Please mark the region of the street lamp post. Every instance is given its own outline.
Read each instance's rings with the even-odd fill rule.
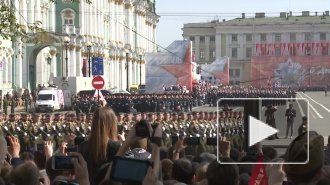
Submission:
[[[127,72],[126,76],[127,74],[126,78],[127,82],[126,86],[126,90],[129,91],[129,78],[128,80],[129,76],[128,64],[129,60],[129,52],[130,54],[129,50],[126,49],[125,51],[126,55],[126,74]]]
[[[51,57],[47,57],[47,63],[49,66],[49,76],[50,78],[51,70]],[[49,83],[49,85],[50,85],[50,84]]]
[[[66,48],[66,59],[65,57],[66,63],[66,77],[68,77],[68,45],[70,41],[70,38],[68,37],[64,37],[63,41],[64,41]]]
[[[142,88],[141,87],[142,82],[141,84],[142,78],[141,68],[142,58],[142,54],[140,51],[139,56],[139,64],[140,62],[139,66],[140,64],[139,68],[140,72],[139,71],[140,77],[140,82],[139,86],[141,86],[138,88]]]
[[[91,53],[90,55],[92,44],[92,43],[88,41],[86,44],[88,52],[88,56],[89,70],[89,77],[91,77],[91,64],[90,57]]]

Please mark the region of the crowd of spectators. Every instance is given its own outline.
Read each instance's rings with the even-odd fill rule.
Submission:
[[[90,135],[79,146],[77,152],[66,152],[67,144],[74,144],[74,135],[69,135],[59,148],[55,148],[52,142],[44,140],[44,150],[38,150],[33,153],[21,153],[19,140],[12,136],[5,136],[0,131],[0,184],[27,185],[53,184],[58,185],[99,185],[126,184],[112,179],[112,172],[116,169],[112,161],[119,157],[134,158],[138,160],[150,160],[153,165],[148,168],[140,184],[147,185],[163,184],[168,185],[190,184],[203,185],[248,185],[254,172],[254,164],[224,164],[224,162],[255,162],[261,159],[265,162],[274,162],[274,164],[265,165],[267,181],[271,185],[281,185],[288,180],[287,184],[312,185],[329,184],[330,171],[329,160],[330,136],[328,148],[324,151],[324,138],[311,130],[308,137],[306,132],[302,133],[293,140],[286,150],[285,155],[279,157],[274,147],[262,147],[259,142],[256,146],[256,153],[251,155],[231,147],[231,143],[224,137],[220,137],[218,142],[219,158],[213,153],[204,152],[197,156],[185,155],[186,146],[183,139],[178,140],[173,146],[160,147],[160,139],[162,135],[162,125],[145,125],[147,129],[147,137],[140,136],[141,128],[137,129],[138,122],[132,128],[127,135],[117,133],[117,118],[111,108],[104,107],[96,109],[92,122]],[[73,170],[54,170],[53,159],[59,156],[72,156]],[[296,164],[281,164],[285,162],[298,162],[307,157],[307,146],[309,146],[309,160],[306,165]],[[124,169],[130,170],[134,166],[123,166]]]

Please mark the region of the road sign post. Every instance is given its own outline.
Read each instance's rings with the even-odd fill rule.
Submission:
[[[98,90],[98,107],[99,105],[99,96],[100,98],[99,94],[99,90],[103,88],[104,86],[104,80],[101,76],[97,76],[93,78],[92,82],[92,86],[96,89]]]

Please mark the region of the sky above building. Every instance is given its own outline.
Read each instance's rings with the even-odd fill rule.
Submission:
[[[294,15],[300,16],[302,11],[310,11],[310,16],[315,16],[315,12],[318,12],[318,15],[322,15],[322,13],[330,9],[330,0],[278,0],[274,1],[264,0],[229,0],[231,1],[218,0],[156,0],[156,12],[162,17],[160,17],[157,29],[157,44],[160,46],[165,48],[175,40],[182,40],[182,28],[184,23],[192,23],[207,22],[218,19],[221,21],[224,19],[228,20],[238,18],[242,16],[241,13],[246,13],[246,17],[254,17],[255,13],[260,12],[266,13],[266,16],[279,17],[280,12],[288,12],[292,11]]]

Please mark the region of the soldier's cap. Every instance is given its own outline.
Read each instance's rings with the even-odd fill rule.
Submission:
[[[139,115],[139,113],[133,113],[134,116]]]
[[[88,116],[92,115],[93,117],[93,113],[88,113]]]
[[[46,117],[49,117],[53,115],[49,113],[48,113],[44,115],[46,115]]]
[[[121,116],[125,114],[122,113],[117,113],[117,116]]]
[[[81,113],[78,115],[82,116],[86,116],[86,114],[85,113]]]
[[[202,114],[205,112],[203,111],[198,112],[201,114]]]
[[[309,152],[307,146],[308,136],[307,132],[300,135],[293,140],[288,147],[285,154],[285,162],[293,163],[298,162],[302,163],[308,160],[308,151],[309,153],[309,160],[307,164],[304,164],[303,169],[300,164],[284,164],[284,170],[288,177],[292,181],[296,181],[300,180],[301,176],[307,174],[315,172],[321,169],[324,163],[324,138],[320,135],[314,131],[309,131]]]
[[[21,116],[27,116],[27,113],[21,113]]]
[[[148,113],[148,116],[153,116],[155,114],[153,113]]]
[[[16,116],[16,114],[11,114],[8,116],[12,117]]]
[[[33,117],[40,117],[41,115],[37,113],[35,113],[34,112]]]
[[[162,115],[164,113],[162,112],[157,112],[157,115]]]
[[[76,116],[76,114],[75,113],[71,113],[68,115],[72,116]]]
[[[198,113],[196,111],[192,111],[192,115],[196,115]]]
[[[178,113],[177,112],[173,112],[172,115],[178,115]]]
[[[54,116],[61,116],[63,114],[59,113],[55,113]]]
[[[187,115],[191,115],[190,111],[188,114],[187,112]]]

